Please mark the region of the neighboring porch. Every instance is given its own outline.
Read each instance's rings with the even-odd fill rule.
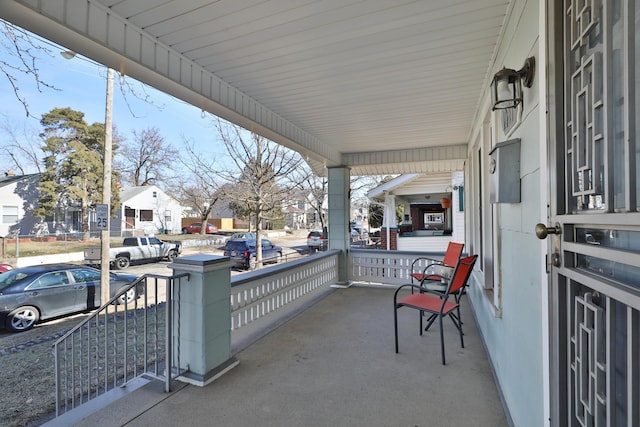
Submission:
[[[464,185],[464,172],[461,170],[449,172],[424,174],[404,174],[388,181],[369,191],[367,197],[385,206],[380,247],[386,250],[440,252],[445,251],[449,242],[465,242]],[[403,217],[402,221],[397,222],[397,205],[402,207]]]

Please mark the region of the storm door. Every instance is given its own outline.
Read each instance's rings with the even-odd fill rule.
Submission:
[[[552,307],[550,323],[551,343],[551,406],[552,424],[556,426],[640,426],[640,217],[637,211],[640,192],[640,142],[640,0],[630,1],[566,1],[550,3],[550,50],[549,67],[550,121],[549,170],[550,198],[549,223],[539,231],[539,237],[547,236]]]

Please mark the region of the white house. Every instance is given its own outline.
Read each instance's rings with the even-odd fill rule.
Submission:
[[[2,216],[0,220],[0,236],[5,236],[18,234],[22,235],[35,233],[37,228],[41,227],[42,222],[32,214],[34,208],[37,201],[40,174],[16,175],[10,171],[0,178],[0,211]]]
[[[155,185],[137,186],[122,189],[120,193],[121,207],[115,218],[111,222],[111,235],[118,233],[124,235],[136,233],[153,234],[165,232],[175,234],[181,232],[182,209],[178,202]]]

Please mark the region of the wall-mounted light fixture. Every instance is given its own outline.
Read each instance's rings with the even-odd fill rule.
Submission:
[[[493,105],[492,110],[515,108],[523,101],[523,96],[522,85],[528,88],[531,87],[535,73],[535,57],[530,57],[525,60],[523,67],[519,70],[504,68],[496,73],[491,84],[492,103]]]
[[[75,57],[76,56],[76,52],[69,50],[64,50],[66,51],[61,51],[60,54],[64,59],[71,59]]]

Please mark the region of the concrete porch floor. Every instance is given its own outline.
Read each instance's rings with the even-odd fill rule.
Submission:
[[[165,394],[157,382],[152,382],[75,424],[79,426],[175,426],[446,426],[504,426],[508,424],[466,296],[462,301],[465,332],[465,348],[460,348],[459,335],[449,319],[445,324],[446,367],[441,364],[438,325],[421,337],[418,331],[418,313],[406,307],[399,310],[399,354],[394,353],[392,289],[353,286],[349,288],[333,290],[317,303],[235,355],[241,364],[205,388],[177,383],[173,392]]]

